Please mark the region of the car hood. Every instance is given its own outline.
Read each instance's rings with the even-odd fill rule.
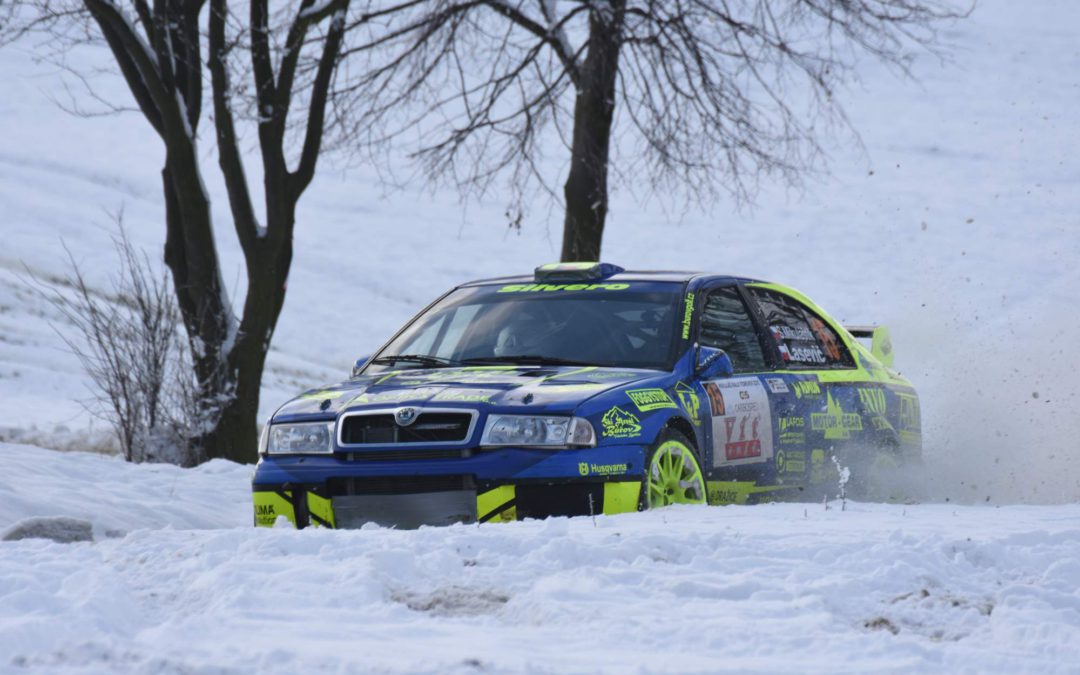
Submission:
[[[565,366],[499,366],[422,369],[405,369],[358,377],[339,384],[308,391],[282,406],[275,415],[275,419],[296,416],[335,414],[343,410],[381,408],[409,405],[485,408],[524,407],[541,412],[569,411],[587,399],[615,388],[661,374],[654,370]]]

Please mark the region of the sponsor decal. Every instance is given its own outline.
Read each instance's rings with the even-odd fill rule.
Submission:
[[[701,422],[700,417],[700,398],[694,388],[680,381],[676,385],[675,392],[683,408],[692,422],[696,426],[700,426]]]
[[[582,462],[578,466],[579,474],[582,476],[596,475],[601,476],[622,475],[628,472],[628,464],[598,464]]]
[[[640,373],[615,371],[595,371],[588,374],[588,379],[592,380],[615,379],[628,379],[642,376]]]
[[[725,417],[724,421],[727,441],[724,446],[725,452],[725,458],[729,461],[734,461],[751,458],[757,458],[761,456],[761,447],[760,432],[761,419],[760,415],[748,416],[750,415]]]
[[[601,420],[602,430],[602,436],[609,438],[626,438],[637,437],[641,431],[640,420],[633,414],[623,410],[616,405],[604,414]]]
[[[815,431],[824,432],[824,438],[828,440],[845,440],[851,438],[851,431],[863,431],[862,419],[859,414],[845,412],[839,402],[835,400],[830,391],[827,395],[827,407],[825,413],[811,413],[811,428]]]
[[[274,505],[270,504],[264,504],[260,505],[256,505],[256,515],[261,516],[270,517],[271,519],[276,518],[275,510]]]
[[[874,416],[869,418],[870,426],[876,431],[894,431],[893,427],[885,417],[879,416]]]
[[[919,403],[917,396],[907,394],[898,394],[900,412],[898,421],[901,440],[908,443],[918,443],[921,439],[921,427]]]
[[[579,283],[577,284],[514,284],[501,287],[497,292],[500,293],[523,292],[581,291],[594,291],[599,290],[610,291],[627,290],[631,285],[627,283],[605,283],[583,284]]]
[[[793,416],[788,416],[779,418],[779,423],[780,431],[784,432],[792,430],[802,430],[805,426],[805,420],[803,417]]]
[[[302,399],[336,399],[350,392],[347,390],[322,390],[304,394],[299,397]]]
[[[806,397],[816,397],[821,395],[821,390],[818,381],[806,380],[796,381],[792,383],[796,397],[800,399]]]
[[[765,378],[765,381],[769,389],[773,393],[789,393],[790,391],[783,379],[779,378]]]
[[[625,393],[641,412],[646,412],[657,409],[666,408],[675,408],[677,407],[674,401],[667,392],[659,388],[649,388],[643,389],[627,390]]]
[[[805,451],[779,451],[776,456],[776,466],[778,473],[786,474],[795,473],[804,473],[806,469]]]
[[[791,416],[779,418],[779,428],[780,432],[779,445],[802,445],[805,441],[805,420],[803,417]]]
[[[459,402],[468,403],[489,403],[493,392],[480,390],[458,390],[450,389],[438,393],[431,400],[436,401]]]
[[[682,339],[689,339],[691,330],[693,310],[694,300],[694,293],[687,293],[685,301],[685,306],[682,327]]]
[[[738,502],[742,495],[739,491],[731,490],[717,489],[711,494],[711,502],[725,504]]]
[[[433,387],[422,387],[410,390],[395,390],[375,393],[367,392],[360,394],[348,402],[345,407],[357,405],[385,403],[397,403],[405,399],[412,400],[422,400],[438,393],[439,390]]]
[[[710,382],[703,384],[710,401],[710,408],[712,416],[725,416],[725,405],[722,393],[719,388],[715,383]]]
[[[871,413],[879,415],[885,415],[887,408],[886,396],[884,390],[877,388],[860,388],[858,391],[860,401],[864,409]]]
[[[820,319],[814,316],[808,316],[809,323],[820,344],[824,347],[824,350],[830,361],[840,361],[842,357],[841,347],[833,331],[827,327],[825,323]]]
[[[536,392],[548,394],[555,393],[568,393],[593,390],[606,387],[607,385],[595,383],[560,384],[556,383],[550,384],[546,382],[540,384]]]
[[[712,421],[713,439],[712,461],[714,467],[758,462],[771,460],[774,456],[772,419],[768,391],[757,377],[729,378],[707,382],[705,386],[712,402],[719,398],[721,409],[718,415],[715,411]]]
[[[824,450],[816,449],[811,451],[811,466],[810,483],[823,483],[827,477],[827,468],[825,460],[826,454]]]
[[[916,396],[907,394],[898,394],[900,405],[899,425],[902,431],[921,431],[920,411],[918,398]]]
[[[426,371],[408,370],[392,371],[382,376],[373,383],[378,385],[393,379],[395,385],[410,386],[428,384],[437,384],[441,382],[460,383],[482,383],[494,380],[507,383],[518,381],[519,376],[512,371],[518,370],[518,366],[478,366],[475,367],[450,368]]]

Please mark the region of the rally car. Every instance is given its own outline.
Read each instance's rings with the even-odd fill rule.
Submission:
[[[798,291],[775,283],[721,275],[674,272],[631,272],[607,263],[558,263],[539,267],[533,275],[475,281],[458,286],[423,310],[373,356],[358,361],[348,381],[307,392],[280,407],[264,427],[253,485],[256,525],[271,526],[284,516],[296,526],[351,528],[371,523],[397,527],[510,520],[558,515],[614,514],[675,504],[742,504],[788,497],[813,498],[835,487],[840,467],[849,467],[856,483],[874,467],[903,465],[921,456],[919,402],[914,388],[892,368],[893,353],[885,328],[844,328]]]

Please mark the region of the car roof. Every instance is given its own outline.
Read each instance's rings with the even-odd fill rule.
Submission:
[[[645,281],[664,282],[679,282],[684,283],[696,279],[705,282],[716,282],[747,283],[761,281],[745,277],[688,271],[660,270],[626,270],[602,279],[603,282],[641,282]],[[533,274],[491,278],[471,281],[461,284],[461,287],[469,287],[496,284],[519,284],[536,283]]]

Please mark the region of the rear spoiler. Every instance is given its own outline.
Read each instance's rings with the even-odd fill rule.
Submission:
[[[847,325],[843,327],[855,338],[865,338],[869,339],[873,337],[873,333],[877,326],[869,325]]]
[[[860,325],[843,326],[854,339],[871,339],[871,354],[885,367],[892,368],[894,357],[889,330],[884,326]]]

